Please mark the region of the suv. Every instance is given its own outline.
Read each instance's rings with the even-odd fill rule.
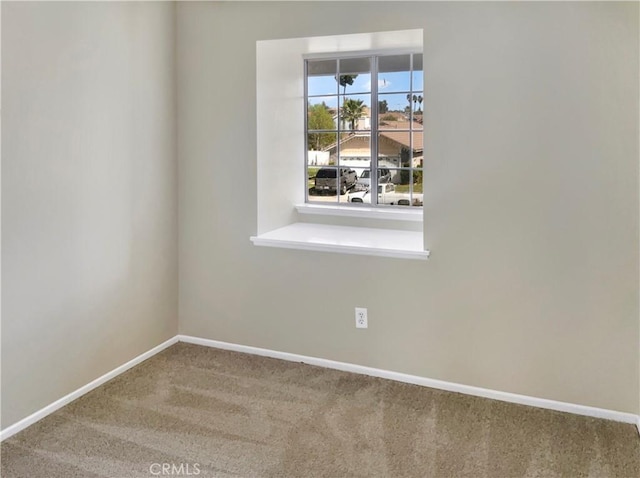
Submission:
[[[317,171],[315,178],[315,189],[318,191],[335,191],[337,183],[336,179],[338,170],[340,172],[339,186],[340,194],[344,194],[355,185],[358,178],[356,172],[349,168],[322,168]]]
[[[366,189],[370,187],[370,178],[371,170],[368,169],[363,171],[360,177],[357,181],[358,189]],[[380,184],[387,183],[391,181],[391,174],[388,168],[382,167],[378,169],[378,183]]]

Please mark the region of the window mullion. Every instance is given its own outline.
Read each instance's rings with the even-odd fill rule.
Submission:
[[[340,159],[341,153],[341,133],[342,129],[341,126],[343,119],[340,92],[341,66],[341,61],[338,57],[337,62],[336,84],[337,98],[337,132],[336,155],[336,168],[337,166],[336,175],[336,203],[340,205],[340,173],[341,163]],[[344,96],[342,99],[342,104],[344,104]]]
[[[378,121],[379,117],[378,108],[378,56],[371,56],[371,67],[371,127],[370,150],[371,156],[370,167],[371,205],[378,206],[378,154]]]
[[[304,160],[305,162],[303,170],[304,177],[305,203],[309,203],[309,189],[308,185],[309,181],[308,179],[309,175],[309,147],[308,140],[309,134],[308,119],[309,111],[308,88],[308,61],[304,60],[304,98],[305,100],[303,105],[304,109],[304,129],[305,133],[304,142]]]
[[[410,102],[411,109],[410,114],[409,137],[409,165],[410,169],[409,178],[409,197],[410,205],[413,204],[413,157],[414,153],[413,144],[413,133],[415,126],[414,122],[413,109],[415,105],[413,102]],[[412,101],[414,96],[413,75],[413,62],[414,56],[412,53],[410,56],[410,83],[409,81]]]

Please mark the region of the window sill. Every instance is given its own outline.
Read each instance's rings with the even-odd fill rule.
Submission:
[[[423,234],[419,232],[346,226],[340,226],[304,223],[295,223],[290,225],[250,238],[254,245],[261,246],[307,250],[366,255],[411,259],[426,260],[429,256],[429,251],[424,250],[423,243]]]
[[[295,206],[299,214],[334,216],[366,218],[418,222],[423,222],[423,212],[422,208],[414,208],[405,206],[396,208],[377,208],[362,206],[329,205],[325,204],[314,204],[304,203]]]

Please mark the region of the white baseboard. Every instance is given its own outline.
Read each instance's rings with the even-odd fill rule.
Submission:
[[[12,425],[0,431],[0,442],[10,437],[19,432],[69,403],[119,375],[172,345],[178,342],[178,335],[159,345],[133,359],[76,390],[34,413]]]
[[[401,373],[330,360],[230,343],[183,335],[179,335],[178,340],[182,342],[279,359],[294,362],[301,362],[312,365],[407,383],[453,392],[541,408],[637,425],[640,432],[640,416],[634,414],[558,401],[499,391],[433,379]]]
[[[177,342],[182,342],[296,362],[301,362],[312,365],[423,386],[453,392],[564,412],[622,422],[636,425],[640,434],[640,416],[628,413],[509,393],[406,374],[341,362],[260,348],[183,335],[178,335],[170,339],[54,402],[20,421],[0,431],[0,442],[19,432],[69,403],[158,353]]]

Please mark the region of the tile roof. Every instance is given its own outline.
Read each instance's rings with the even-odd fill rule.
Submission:
[[[387,121],[385,125],[380,125],[379,134],[406,147],[410,147],[410,138],[411,132],[405,131],[412,127],[410,121]],[[414,143],[413,148],[414,152],[421,152],[423,149],[423,134],[414,134],[423,132],[423,125],[417,121],[413,121],[413,137]],[[341,139],[340,144],[344,144],[357,137],[370,134],[370,130],[359,130],[352,133],[348,136]],[[336,147],[336,143],[333,143],[324,149],[324,151],[330,151]],[[406,130],[404,131],[397,131],[399,130]]]
[[[410,132],[404,131],[382,130],[379,131],[380,135],[388,138],[407,147],[410,147]],[[413,151],[423,151],[423,134],[413,134]],[[419,133],[423,131],[414,131],[414,133]]]

